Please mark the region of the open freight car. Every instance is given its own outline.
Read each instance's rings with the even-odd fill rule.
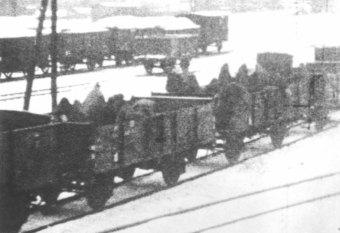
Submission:
[[[65,21],[62,26],[63,30],[59,35],[58,48],[58,60],[61,66],[65,71],[70,70],[74,70],[77,64],[86,64],[89,71],[93,70],[97,66],[102,66],[104,59],[104,57],[107,52],[107,46],[105,42],[108,40],[109,33],[106,28],[99,27],[91,23],[86,20],[73,20],[69,21]]]
[[[0,75],[2,74],[8,79],[12,77],[13,73],[22,72],[26,75],[33,63],[34,54],[35,48],[35,32],[32,30],[26,29],[22,29],[18,31],[8,31],[4,30],[0,38]],[[37,62],[36,66],[40,68],[43,73],[48,72],[49,66],[49,37],[44,35],[42,39],[42,42],[39,54],[37,58]]]
[[[90,188],[91,178],[90,162],[91,160],[89,146],[90,146],[91,128],[89,124],[67,123],[52,123],[49,116],[34,114],[23,112],[0,110],[0,211],[0,232],[16,232],[26,220],[29,214],[30,203],[39,195],[47,204],[54,203],[57,199],[59,194],[64,190],[80,190],[84,191],[86,187]],[[81,186],[82,181],[85,185]]]
[[[107,49],[105,56],[105,58],[109,60],[114,59],[117,65],[121,65],[124,61],[126,65],[131,64],[134,60],[134,45],[135,41],[136,31],[143,28],[143,29],[152,28],[152,25],[147,25],[143,22],[143,18],[139,17],[131,16],[128,15],[124,16],[116,16],[100,19],[94,23],[96,25],[100,27],[107,28],[109,31],[109,35],[106,41],[102,43],[106,43]]]
[[[273,146],[280,147],[288,130],[288,125],[293,122],[303,119],[309,122],[315,122],[315,126],[317,130],[322,129],[326,122],[328,110],[327,103],[330,101],[327,99],[328,93],[325,88],[324,75],[313,71],[309,67],[303,75],[296,73],[300,70],[294,70],[292,66],[293,60],[292,56],[288,54],[271,53],[258,54],[257,61],[259,68],[254,75],[245,77],[237,81],[244,85],[249,92],[250,98],[247,109],[243,114],[249,116],[247,127],[239,131],[231,131],[227,128],[222,129],[217,126],[216,130],[222,133],[226,141],[227,150],[235,153],[230,154],[226,153],[226,157],[231,156],[230,159],[237,159],[242,147],[244,138],[253,136],[257,134],[266,134],[270,135]],[[154,92],[153,96],[175,96],[179,93],[169,93],[163,94]],[[205,96],[204,92],[195,96]],[[231,110],[239,106],[230,106]],[[229,138],[233,143],[228,143]],[[190,92],[186,94],[190,97]]]
[[[48,205],[56,202],[59,195],[62,191],[83,192],[90,207],[100,210],[113,193],[113,178],[118,175],[124,179],[132,178],[135,168],[153,169],[162,171],[165,182],[169,185],[175,185],[180,175],[185,172],[185,157],[189,157],[202,147],[210,145],[214,142],[214,127],[211,106],[205,99],[189,98],[175,101],[172,97],[164,100],[153,99],[154,107],[151,113],[140,104],[147,100],[134,100],[134,104],[127,106],[127,111],[123,111],[119,116],[117,124],[95,125],[87,123],[59,122],[51,122],[49,116],[33,114],[25,112],[8,111],[2,110],[0,114],[0,162],[0,232],[16,232],[26,220],[29,214],[30,203],[38,196]]]
[[[95,143],[93,147],[93,154],[95,163],[94,168],[95,173],[100,177],[106,177],[105,180],[110,181],[113,176],[119,176],[124,179],[130,179],[133,175],[136,168],[160,170],[167,185],[175,185],[181,174],[185,172],[185,157],[190,158],[197,153],[198,148],[212,145],[214,141],[214,121],[212,113],[212,106],[208,99],[204,98],[166,98],[135,98],[132,100],[133,104],[120,114],[116,125],[104,125],[96,128],[95,138]],[[106,201],[111,195],[112,191],[107,184],[103,183],[103,189],[92,197],[89,204],[95,207],[99,207],[104,205]],[[145,103],[150,106],[145,109]]]

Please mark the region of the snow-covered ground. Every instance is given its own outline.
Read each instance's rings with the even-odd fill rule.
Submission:
[[[340,227],[340,145],[338,141],[340,134],[340,128],[338,127],[280,150],[252,159],[233,167],[193,181],[185,183],[174,188],[89,216],[41,231],[46,233],[101,232],[152,232],[157,233],[174,232],[178,233],[201,232],[228,232],[233,233],[256,232],[267,233],[338,232]]]

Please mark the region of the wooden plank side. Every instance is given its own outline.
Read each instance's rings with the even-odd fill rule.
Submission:
[[[195,142],[194,141],[195,134],[194,129],[194,120],[193,116],[194,112],[194,108],[185,108],[177,111],[177,148],[177,152],[180,152],[188,150],[193,147]]]
[[[197,144],[204,145],[210,144],[210,143],[214,142],[215,138],[215,119],[213,113],[213,108],[212,103],[204,105],[203,105],[198,108],[197,111],[198,126],[197,129]]]
[[[61,125],[45,125],[47,126],[36,127],[20,130],[13,131],[11,141],[13,148],[12,160],[13,164],[13,182],[15,187],[19,190],[29,190],[38,188],[46,184],[57,182],[58,167],[59,167],[58,145],[56,132],[56,128]]]
[[[94,145],[96,149],[95,156],[95,168],[94,168],[96,173],[104,173],[109,171],[117,167],[119,159],[118,154],[118,137],[117,133],[119,133],[115,129],[114,125],[107,125],[98,127],[95,131]]]
[[[8,173],[11,168],[8,166],[10,166],[9,161],[9,150],[8,137],[8,133],[6,132],[0,132],[0,186],[4,185],[7,181],[8,182]]]

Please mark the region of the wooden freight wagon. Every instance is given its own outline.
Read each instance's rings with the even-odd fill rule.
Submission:
[[[204,52],[206,52],[208,46],[212,44],[216,44],[217,50],[220,52],[223,46],[223,41],[228,41],[228,13],[221,11],[197,11],[199,12],[194,12],[187,14],[181,14],[177,17],[184,17],[188,18],[196,24],[200,26],[200,32],[198,40],[199,48]]]
[[[88,70],[93,70],[97,65],[102,66],[105,54],[107,53],[107,47],[105,41],[107,41],[109,36],[108,29],[96,26],[85,20],[73,20],[75,21],[64,22],[63,28],[64,28],[63,32],[59,34],[58,49],[58,60],[64,70],[74,70],[77,64],[86,64]]]
[[[11,78],[14,73],[18,72],[22,72],[26,75],[33,63],[34,54],[35,48],[35,34],[33,30],[26,29],[22,29],[15,32],[8,31],[3,31],[3,32],[0,38],[0,75],[3,74],[7,78]],[[36,66],[40,68],[44,74],[45,73],[48,72],[49,66],[49,37],[44,35],[43,38],[42,43],[39,54],[37,58],[37,62]]]
[[[135,168],[153,169],[162,171],[165,182],[169,185],[174,185],[184,171],[185,167],[185,157],[191,158],[196,155],[198,149],[213,144],[215,134],[211,103],[207,103],[207,99],[201,98],[184,98],[162,97],[152,98],[135,98],[131,101],[135,103],[122,115],[118,119],[117,125],[106,125],[97,128],[96,138],[94,147],[95,163],[95,171],[99,174],[111,174],[118,175],[125,179],[131,178]],[[151,108],[147,109],[143,108],[143,103],[150,104]]]
[[[140,60],[143,64],[145,69],[148,74],[152,74],[153,68],[158,67],[162,69],[166,73],[170,73],[175,67],[178,61],[182,69],[188,69],[192,57],[196,56],[197,48],[197,36],[188,34],[171,34],[166,35],[147,37],[136,37],[135,42],[135,49],[136,59]]]
[[[63,190],[79,190],[84,191],[86,187],[91,187],[92,174],[89,166],[91,160],[89,148],[91,144],[91,128],[89,124],[67,123],[51,123],[49,116],[33,114],[27,112],[23,112],[0,110],[0,117],[0,219],[0,232],[17,232],[26,220],[29,214],[29,207],[32,201],[38,195],[48,204],[54,203]],[[82,187],[80,183],[84,184]]]

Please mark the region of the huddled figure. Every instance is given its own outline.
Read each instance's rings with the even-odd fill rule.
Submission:
[[[201,93],[201,89],[198,83],[195,75],[191,73],[186,72],[182,73],[184,74],[173,72],[168,75],[167,79],[166,90],[170,93],[174,93],[178,95],[197,95]]]
[[[154,102],[146,99],[130,102],[124,100],[124,96],[121,94],[116,94],[109,98],[106,103],[104,96],[101,91],[99,84],[96,84],[94,88],[90,92],[82,103],[77,100],[72,105],[67,98],[62,98],[58,105],[52,114],[54,120],[62,122],[90,122],[97,126],[103,125],[114,124],[121,120],[125,120],[126,117],[151,116],[154,114]]]

